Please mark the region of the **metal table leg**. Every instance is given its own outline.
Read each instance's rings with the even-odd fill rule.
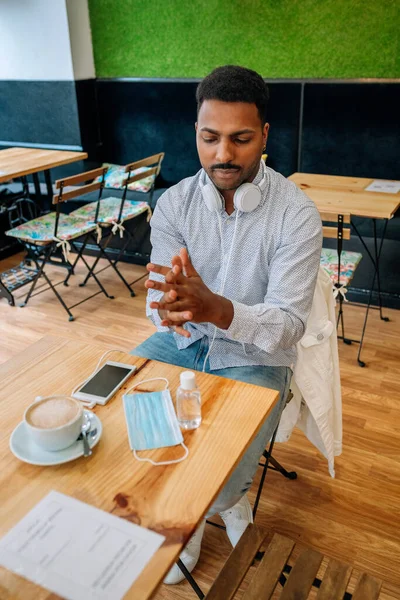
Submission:
[[[374,308],[379,309],[381,320],[388,322],[389,318],[382,315],[382,302],[380,280],[380,259],[388,221],[386,218],[378,249],[378,240],[376,224],[376,219],[373,219],[374,241],[374,256],[373,256],[357,228],[352,219],[351,224],[362,244],[374,267],[374,271],[373,278],[371,283],[366,312],[361,338],[359,344],[359,349],[357,359],[360,366],[365,366],[365,363],[361,359],[361,353],[369,312],[370,308]],[[377,280],[378,288],[378,298],[379,306],[377,307],[371,306],[373,292],[375,285],[375,280]]]

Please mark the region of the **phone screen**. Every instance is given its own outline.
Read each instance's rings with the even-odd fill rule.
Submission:
[[[79,392],[100,397],[106,398],[120,383],[130,372],[132,368],[123,367],[107,364],[105,364],[95,376],[79,390]]]

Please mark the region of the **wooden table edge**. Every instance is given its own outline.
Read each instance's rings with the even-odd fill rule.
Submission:
[[[56,151],[63,152],[76,152],[77,156],[62,160],[54,161],[46,165],[31,169],[23,169],[4,175],[0,175],[0,183],[6,182],[14,178],[22,177],[23,176],[42,172],[56,167],[61,166],[82,160],[88,159],[88,153],[84,152],[76,151],[60,150]],[[20,148],[18,145],[12,148]],[[34,148],[40,150],[40,148]],[[44,147],[42,150],[46,150]]]

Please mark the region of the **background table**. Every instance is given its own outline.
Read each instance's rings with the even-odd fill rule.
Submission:
[[[380,313],[380,318],[385,321],[390,320],[382,314],[381,280],[380,271],[380,259],[388,221],[393,217],[400,205],[400,192],[395,194],[379,192],[371,192],[365,190],[375,179],[303,173],[297,172],[288,177],[313,200],[319,212],[334,213],[338,214],[347,213],[352,217],[357,216],[372,219],[374,247],[370,250],[352,218],[351,224],[373,265],[373,277],[371,283],[368,287],[369,293],[367,308],[358,355],[358,360],[361,365],[361,349],[376,280],[378,295],[378,306]],[[383,220],[384,224],[380,239],[377,234],[377,220]]]
[[[18,147],[14,147],[0,151],[0,183],[7,181],[14,178],[36,173],[43,171],[47,172],[52,168],[63,165],[86,159],[88,155],[84,152],[24,148]],[[47,192],[52,196],[52,190]]]
[[[2,516],[0,527],[0,535],[4,535],[13,526],[51,490],[56,490],[113,514],[149,528],[165,536],[166,540],[127,594],[125,598],[145,600],[152,595],[231,474],[278,399],[277,391],[197,372],[197,380],[202,393],[203,422],[199,429],[183,434],[190,453],[186,460],[175,465],[154,466],[136,461],[129,447],[122,401],[123,393],[136,382],[158,376],[167,377],[173,398],[178,387],[181,368],[115,352],[108,359],[137,365],[138,371],[106,406],[97,406],[94,410],[103,423],[103,435],[92,456],[54,467],[42,467],[25,464],[13,456],[8,446],[11,433],[21,420],[24,410],[38,395],[67,394],[91,373],[106,348],[83,341],[72,341],[50,336],[46,336],[0,367],[1,390],[0,395],[0,481]],[[48,600],[56,596],[0,567],[0,597],[22,600]],[[157,461],[178,458],[182,453],[182,446],[148,452]],[[155,381],[138,388],[148,390],[163,389],[163,381]]]
[[[376,277],[378,286],[378,297],[381,320],[389,320],[382,316],[382,306],[379,263],[388,221],[393,217],[400,205],[400,192],[395,194],[365,191],[374,179],[302,173],[297,172],[288,177],[313,200],[320,213],[346,213],[355,216],[372,219],[373,226],[374,249],[372,254],[352,218],[351,224],[374,266],[374,275],[370,290],[368,309],[371,302]],[[376,220],[384,220],[384,225],[380,240],[378,240],[376,224]]]
[[[374,180],[374,179],[314,174],[295,172],[289,178],[313,200],[320,212],[344,212],[352,215],[374,219],[391,219],[400,205],[400,192],[396,194],[377,192],[370,192],[365,190]]]

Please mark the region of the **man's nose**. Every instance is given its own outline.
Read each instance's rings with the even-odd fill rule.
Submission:
[[[228,163],[234,160],[234,149],[232,143],[228,140],[221,140],[217,147],[216,160],[219,163]]]

